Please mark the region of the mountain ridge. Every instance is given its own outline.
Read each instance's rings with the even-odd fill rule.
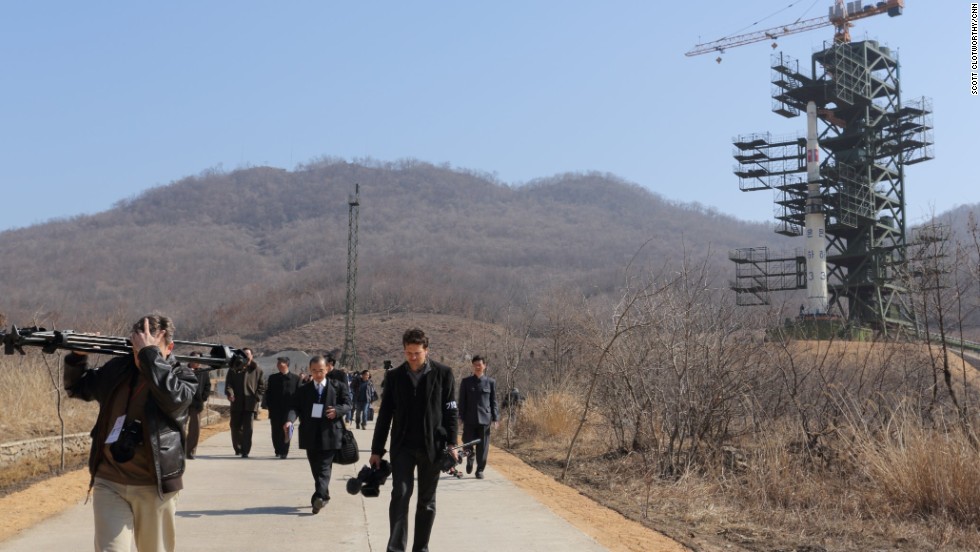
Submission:
[[[689,257],[706,259],[717,274],[717,287],[724,288],[731,269],[725,256],[730,248],[764,245],[790,247],[765,224],[744,221],[694,204],[680,204],[607,173],[568,173],[509,187],[490,176],[408,160],[395,163],[354,163],[326,158],[291,171],[262,166],[227,172],[213,170],[160,186],[123,200],[107,211],[0,232],[0,311],[13,321],[36,319],[63,326],[92,318],[117,326],[147,310],[162,310],[184,320],[191,334],[260,333],[284,329],[344,310],[349,193],[360,186],[358,311],[363,312],[407,311],[438,312],[491,318],[508,306],[550,289],[568,288],[588,296],[617,293],[624,266],[636,255],[641,266],[660,266]]]

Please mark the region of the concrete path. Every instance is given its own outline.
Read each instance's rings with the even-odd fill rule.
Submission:
[[[187,551],[246,551],[328,549],[342,551],[384,551],[387,542],[390,481],[383,486],[381,495],[375,499],[346,493],[345,484],[368,460],[371,431],[354,430],[361,448],[361,462],[351,466],[335,465],[330,489],[332,499],[320,513],[312,516],[309,503],[313,482],[304,453],[294,446],[287,461],[273,457],[268,420],[256,423],[254,443],[249,459],[234,457],[228,431],[216,435],[199,445],[197,459],[190,461],[178,503],[178,548]],[[430,545],[432,551],[496,552],[552,550],[591,552],[607,550],[516,487],[493,468],[489,465],[484,479],[441,477],[437,496],[438,510]],[[0,544],[0,552],[63,550],[90,550],[93,537],[92,505],[82,505],[82,496],[78,505]],[[414,497],[409,519],[414,519]]]

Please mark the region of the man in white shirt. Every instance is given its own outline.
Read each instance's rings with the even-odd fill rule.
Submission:
[[[283,427],[288,435],[295,421],[299,418],[299,448],[305,450],[314,480],[315,491],[311,498],[312,514],[318,513],[330,499],[328,487],[331,474],[334,455],[341,447],[344,426],[343,417],[351,408],[351,400],[347,387],[326,376],[332,366],[327,364],[322,356],[315,356],[310,359],[309,370],[312,379],[300,387],[294,395],[293,405],[288,414],[288,418]]]

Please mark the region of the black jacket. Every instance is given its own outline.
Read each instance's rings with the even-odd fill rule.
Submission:
[[[288,414],[288,419],[293,422],[299,417],[299,445],[300,449],[327,450],[341,449],[342,432],[344,428],[343,418],[351,409],[351,401],[346,385],[329,378],[324,379],[325,384],[323,396],[319,400],[324,406],[323,418],[312,418],[313,405],[319,401],[313,380],[302,385],[293,396],[293,402]],[[325,417],[325,411],[327,406],[334,406],[337,417],[331,420]]]
[[[184,437],[183,431],[188,411],[199,381],[191,369],[180,365],[172,357],[164,358],[159,348],[150,346],[140,350],[140,363],[144,368],[149,392],[144,415],[144,435],[149,437],[159,496],[182,488],[181,478],[185,468]],[[131,379],[137,369],[133,356],[115,357],[98,369],[90,369],[87,364],[87,356],[72,353],[65,357],[64,383],[68,396],[88,401],[95,400],[101,404],[97,420],[91,432],[92,438],[89,467],[93,482],[99,464],[102,459],[104,444],[112,424],[108,407],[116,391],[128,392]]]
[[[198,387],[194,395],[190,408],[195,411],[199,412],[203,410],[205,404],[210,396],[212,388],[210,377],[210,372],[202,370],[194,372],[198,380]]]
[[[447,445],[457,445],[458,422],[457,418],[458,414],[455,396],[455,381],[453,373],[449,367],[428,359],[431,369],[417,391],[426,393],[425,410],[423,414],[423,433],[429,459],[433,462],[437,459],[437,448]],[[390,429],[391,435],[391,449],[393,453],[397,452],[405,439],[407,431],[406,424],[416,391],[408,373],[409,368],[406,362],[398,367],[387,372],[384,379],[382,397],[372,442],[372,454],[384,455],[386,451],[384,447]]]
[[[289,372],[282,374],[277,371],[267,378],[266,390],[262,400],[262,407],[268,409],[270,419],[280,422],[284,422],[293,403],[293,397],[301,384],[299,376],[295,373]]]

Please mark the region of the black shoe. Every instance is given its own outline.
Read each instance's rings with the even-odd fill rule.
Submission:
[[[471,456],[467,458],[466,467],[466,473],[468,474],[472,473],[473,469],[473,464],[474,464],[472,456]],[[479,476],[479,471],[478,473],[478,478]]]
[[[312,505],[312,514],[316,514],[325,506],[326,502],[324,499],[318,497],[313,500]]]
[[[186,458],[189,459],[195,459],[195,455],[191,453],[187,453]]]
[[[242,453],[241,456],[241,458],[246,459],[249,457],[248,454]]]
[[[482,471],[477,471],[475,475],[476,478],[479,479],[484,479],[484,475]]]

